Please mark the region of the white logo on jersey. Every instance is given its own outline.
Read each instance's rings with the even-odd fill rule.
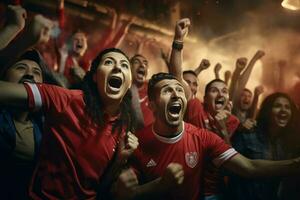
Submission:
[[[189,152],[185,154],[185,160],[187,165],[191,168],[193,168],[197,165],[198,161],[198,156],[197,152]]]
[[[147,163],[146,167],[153,167],[157,165],[155,161],[152,159]]]

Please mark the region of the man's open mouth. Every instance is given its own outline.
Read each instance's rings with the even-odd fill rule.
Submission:
[[[146,74],[146,73],[145,69],[141,68],[140,67],[137,71],[138,76],[139,78],[143,78]]]
[[[168,107],[168,110],[169,114],[173,117],[178,117],[181,111],[182,107],[182,105],[178,102],[173,102],[175,103],[171,103]]]
[[[218,108],[223,107],[225,103],[225,99],[223,98],[219,99],[216,99],[215,102],[215,106]]]

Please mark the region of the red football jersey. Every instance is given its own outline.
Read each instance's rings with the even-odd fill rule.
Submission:
[[[112,157],[118,140],[121,139],[118,133],[111,133],[113,123],[116,118],[107,118],[104,128],[96,125],[85,111],[85,104],[83,98],[83,92],[78,90],[69,90],[54,86],[43,84],[24,84],[28,93],[29,106],[32,110],[42,108],[45,116],[44,132],[41,146],[40,155],[30,186],[30,196],[34,199],[95,199],[97,194],[97,190],[103,173]]]
[[[185,121],[194,125],[200,128],[205,128],[209,130],[214,131],[214,126],[213,122],[209,120],[208,114],[203,105],[201,101],[197,98],[192,98],[194,99],[189,100],[187,106],[187,108],[185,116]],[[230,137],[233,135],[235,131],[238,127],[240,122],[239,122],[238,118],[231,114],[228,118],[226,123],[227,129],[230,135]]]
[[[233,157],[237,152],[216,135],[204,129],[200,129],[188,123],[184,123],[183,130],[180,134],[172,138],[168,138],[157,135],[152,129],[151,125],[140,131],[137,135],[139,139],[139,146],[135,153],[131,164],[138,176],[141,184],[148,182],[162,176],[163,172],[169,164],[173,162],[181,164],[184,170],[184,183],[173,191],[169,191],[160,199],[165,199],[169,200],[174,199],[198,200],[203,192],[202,190],[203,180],[203,172],[208,161],[212,161],[217,166],[219,166],[227,160]]]
[[[154,121],[153,114],[151,110],[148,105],[149,104],[147,91],[148,87],[148,83],[146,81],[142,87],[138,89],[139,96],[139,100],[141,108],[141,110],[143,114],[144,121],[144,125],[145,127],[149,125]]]
[[[203,105],[201,101],[197,98],[192,98],[194,99],[189,100],[185,117],[185,121],[194,125],[200,128],[204,128],[213,131],[215,130],[215,126],[214,122],[210,120],[208,116],[209,116],[208,112],[205,110]],[[204,183],[204,192],[206,196],[217,194],[220,194],[221,192],[222,187],[223,183],[223,177],[220,173],[218,169],[212,163],[208,163],[207,167],[204,173],[205,180]],[[229,137],[232,137],[235,131],[238,127],[240,122],[239,122],[238,118],[233,115],[230,115],[227,120],[226,123],[227,129],[229,133]]]

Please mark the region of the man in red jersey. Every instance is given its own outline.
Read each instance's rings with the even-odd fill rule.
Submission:
[[[134,110],[135,110],[137,116],[138,128],[142,128],[152,123],[153,121],[153,115],[148,105],[149,101],[148,102],[147,89],[148,81],[146,80],[148,72],[148,62],[146,58],[142,55],[138,54],[136,54],[130,60],[132,68],[132,75],[133,83],[131,89],[133,97],[133,102],[132,100]]]
[[[299,173],[300,158],[291,160],[281,161],[250,160],[239,154],[219,137],[206,129],[200,129],[192,125],[182,121],[187,102],[183,86],[173,75],[166,73],[160,73],[152,76],[148,84],[148,90],[149,102],[155,118],[153,124],[146,127],[137,134],[139,139],[140,144],[131,162],[134,172],[130,170],[123,172],[116,183],[117,186],[122,186],[115,190],[117,197],[122,197],[122,199],[129,199],[134,198],[138,199],[154,197],[171,200],[174,199],[199,200],[203,192],[203,173],[208,161],[212,161],[218,167],[222,166],[231,171],[245,177],[264,177],[294,174]],[[138,177],[139,186],[133,183],[137,183],[135,175]],[[132,184],[125,185],[125,183],[131,182]],[[127,185],[128,189],[124,190]]]
[[[43,112],[45,117],[44,132],[42,139],[39,158],[33,176],[29,192],[32,199],[96,199],[97,195],[102,197],[105,191],[109,191],[110,183],[115,177],[114,171],[126,161],[128,157],[138,145],[137,138],[131,133],[127,133],[124,141],[125,133],[133,129],[133,123],[132,112],[129,108],[131,103],[128,91],[131,84],[131,70],[128,58],[120,49],[104,49],[94,60],[90,70],[85,77],[82,90],[69,90],[51,85],[26,83],[19,84],[0,81],[1,92],[0,97],[0,104],[22,108],[26,110],[39,110]]]
[[[186,96],[188,100],[187,109],[185,116],[185,121],[194,125],[200,128],[204,128],[209,130],[223,138],[226,143],[230,144],[230,138],[233,134],[239,125],[239,120],[229,112],[226,109],[229,102],[229,95],[228,88],[225,82],[219,79],[215,79],[211,81],[206,85],[204,95],[204,104],[197,98],[191,98],[192,94],[191,89],[184,79],[181,66],[182,60],[182,53],[184,37],[186,36],[190,25],[190,20],[186,18],[178,21],[175,27],[175,33],[170,62],[170,72],[176,76],[184,86],[186,92]],[[222,193],[221,189],[223,184],[223,177],[210,161],[205,171],[205,183],[204,181],[205,189],[205,196],[210,198],[213,197],[217,200]]]

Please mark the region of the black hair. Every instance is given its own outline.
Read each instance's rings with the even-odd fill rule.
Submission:
[[[244,88],[243,91],[247,91],[248,92],[252,95],[253,94],[251,90],[247,88]]]
[[[184,72],[183,70],[183,75],[187,74],[191,74],[195,76],[197,79],[197,74],[192,70],[185,70]]]
[[[154,99],[155,95],[155,93],[154,89],[156,84],[161,81],[166,79],[173,80],[173,79],[178,80],[175,76],[169,73],[159,72],[161,73],[159,73],[152,75],[152,76],[148,83],[148,97],[150,101]]]
[[[102,51],[98,55],[92,62],[90,71],[86,73],[85,77],[84,77],[82,85],[82,89],[84,94],[84,99],[86,106],[86,110],[87,112],[95,123],[103,127],[104,123],[104,105],[98,92],[97,85],[93,80],[93,76],[97,69],[104,55],[110,52],[115,52],[123,54],[128,60],[128,58],[125,53],[119,49],[114,48],[110,48]],[[127,131],[134,131],[136,123],[135,116],[131,106],[131,94],[129,89],[123,98],[123,99],[120,105],[120,115],[113,127],[113,133],[117,127],[120,133],[125,126]]]
[[[226,86],[226,84],[223,80],[219,79],[215,79],[206,84],[205,89],[205,94],[204,92],[205,96],[208,92],[212,84],[216,82],[220,82],[225,84]]]
[[[281,97],[285,98],[289,101],[291,108],[291,118],[286,127],[286,130],[291,131],[293,131],[295,128],[297,121],[296,122],[298,115],[297,108],[295,104],[290,97],[286,93],[276,92],[266,97],[262,103],[258,114],[256,120],[257,120],[257,124],[263,132],[267,132],[272,125],[271,122],[271,114],[273,105],[277,98]]]

